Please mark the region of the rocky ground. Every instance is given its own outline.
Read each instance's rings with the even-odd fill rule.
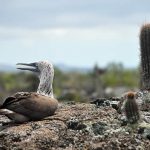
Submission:
[[[112,100],[99,99],[92,104],[78,103],[71,102],[67,103],[60,103],[59,109],[56,111],[55,115],[44,119],[43,121],[30,122],[22,124],[11,124],[7,118],[3,116],[0,117],[0,150],[63,150],[150,150],[150,114],[149,110],[141,110],[141,121],[134,125],[127,124],[126,120],[125,120],[123,115],[119,114],[116,109],[118,100],[112,102]]]

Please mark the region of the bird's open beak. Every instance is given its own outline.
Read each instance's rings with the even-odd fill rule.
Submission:
[[[18,63],[15,65],[19,65],[28,66],[30,67],[24,67],[20,68],[22,67],[16,68],[22,70],[26,70],[34,72],[39,72],[39,70],[37,64],[38,63]]]

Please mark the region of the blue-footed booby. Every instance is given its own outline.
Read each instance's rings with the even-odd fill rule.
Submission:
[[[26,64],[28,63],[19,63],[16,65],[22,65],[27,67],[22,67],[16,68],[22,70],[26,70],[34,72],[38,77],[40,81],[38,87],[37,92],[19,92],[7,98],[6,99],[0,107],[0,115],[4,115],[6,116],[14,122],[19,123],[28,122],[26,121],[35,120],[40,120],[51,115],[53,115],[58,106],[58,101],[54,98],[53,93],[53,88],[52,86],[54,74],[53,64],[43,61],[39,61],[41,62],[32,63]]]

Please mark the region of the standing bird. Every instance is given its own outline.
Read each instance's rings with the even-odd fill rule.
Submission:
[[[7,98],[4,102],[0,108],[0,115],[4,115],[6,116],[14,122],[17,123],[21,123],[26,122],[32,120],[40,120],[51,115],[53,115],[56,110],[58,106],[58,101],[54,98],[53,93],[53,89],[52,85],[53,81],[54,73],[53,65],[50,63],[44,61],[40,61],[40,62],[25,64],[27,63],[19,63],[16,65],[23,65],[27,67],[18,68],[16,69],[24,70],[28,70],[34,72],[38,77],[40,81],[39,84],[37,92],[19,92]]]

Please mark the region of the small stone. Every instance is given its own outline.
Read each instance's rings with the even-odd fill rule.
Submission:
[[[106,126],[107,128],[107,124],[103,122],[96,122],[98,123],[93,123],[92,125],[92,129],[95,135],[103,135],[105,130],[107,129]]]
[[[131,134],[129,132],[125,132],[126,136],[127,135]]]
[[[112,101],[111,104],[112,108],[115,108],[113,109],[117,110],[119,109],[118,105],[118,101]]]

